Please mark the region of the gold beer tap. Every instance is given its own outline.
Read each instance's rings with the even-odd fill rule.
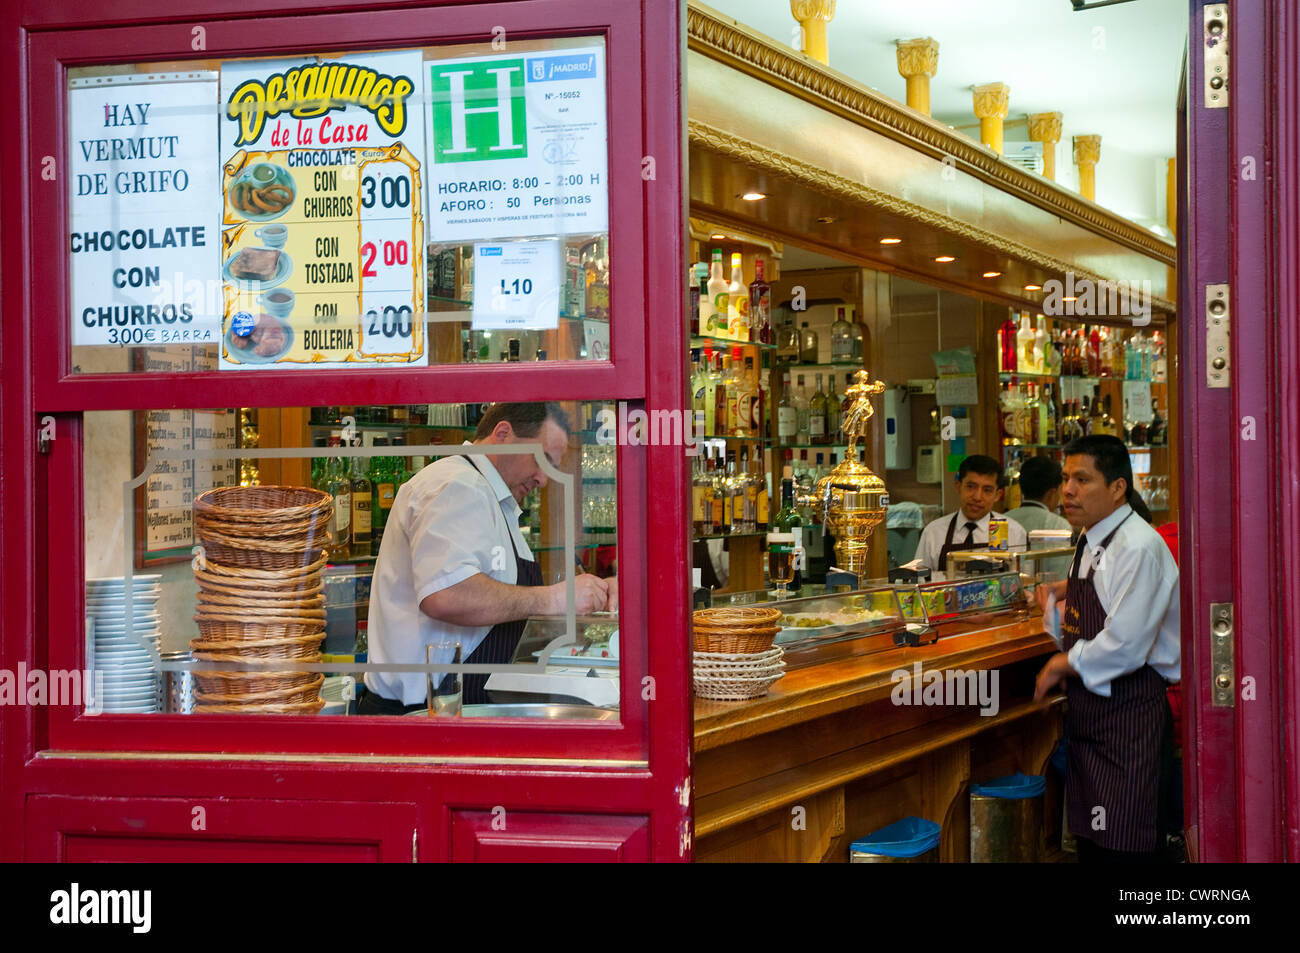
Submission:
[[[847,442],[846,457],[826,476],[817,482],[816,497],[823,509],[823,528],[835,536],[835,555],[838,568],[857,574],[860,578],[865,574],[870,539],[875,527],[884,521],[889,499],[884,482],[856,458],[859,439],[865,441],[869,430],[869,422],[874,413],[873,399],[884,392],[885,384],[879,380],[871,381],[868,371],[860,370],[854,374],[854,383],[845,392],[843,429]]]

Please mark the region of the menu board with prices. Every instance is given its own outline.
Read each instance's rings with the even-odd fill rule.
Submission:
[[[237,449],[238,412],[224,409],[210,410],[169,409],[136,413],[136,471],[143,470],[152,455],[160,460],[136,495],[137,530],[136,535],[137,567],[190,558],[190,548],[194,545],[193,502],[196,496],[214,487],[238,483],[238,465],[235,457],[197,460],[179,459],[181,453],[193,450]],[[145,348],[137,358],[140,371],[176,373],[211,370],[216,368],[216,356],[205,355],[202,348]]]
[[[346,367],[371,364],[426,365],[424,321],[424,237],[419,120],[411,121],[411,107],[422,100],[420,52],[350,55],[336,60],[316,58],[224,64],[221,73],[222,276],[225,304],[220,355],[221,368]]]
[[[184,73],[122,75],[71,80],[68,94],[72,335],[74,346],[125,346],[215,343],[220,333],[220,295],[208,293],[221,246],[214,223],[218,214],[217,177],[211,161],[217,150],[216,127],[210,120],[217,93],[217,73],[197,71]]]

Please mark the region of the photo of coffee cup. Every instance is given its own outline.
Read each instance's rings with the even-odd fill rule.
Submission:
[[[279,224],[264,226],[256,230],[255,234],[268,248],[279,249],[283,247],[287,240],[287,226]]]
[[[275,288],[261,295],[259,301],[266,313],[279,318],[286,318],[293,309],[295,302],[295,296],[293,291],[285,288]]]
[[[276,166],[269,163],[260,163],[253,167],[251,174],[253,179],[260,184],[264,184],[269,183],[275,179],[278,170]]]

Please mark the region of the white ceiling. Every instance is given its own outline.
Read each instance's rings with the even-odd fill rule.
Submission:
[[[1070,148],[1071,135],[1101,134],[1102,160],[1098,167],[1098,200],[1134,217],[1154,216],[1154,207],[1120,194],[1107,203],[1103,185],[1107,157],[1126,162],[1126,175],[1142,179],[1142,189],[1156,189],[1155,162],[1175,155],[1177,93],[1187,30],[1187,0],[1138,0],[1074,13],[1069,0],[936,0],[840,0],[827,32],[831,67],[892,98],[905,101],[905,82],[897,70],[895,41],[928,35],[939,42],[938,74],[930,81],[933,117],[978,138],[970,86],[999,81],[1010,86],[1009,122],[1035,112],[1063,112],[1063,135],[1057,153],[1058,181],[1074,188]],[[783,43],[795,46],[798,32],[787,0],[709,0],[710,6]],[[1027,133],[1011,130],[1007,139],[1028,139]]]

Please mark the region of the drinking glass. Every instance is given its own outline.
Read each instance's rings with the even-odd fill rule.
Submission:
[[[459,670],[447,673],[433,672],[427,673],[427,706],[429,716],[461,716],[462,684],[462,676]],[[426,660],[428,664],[459,665],[462,661],[462,650],[460,641],[440,641],[426,646]]]

